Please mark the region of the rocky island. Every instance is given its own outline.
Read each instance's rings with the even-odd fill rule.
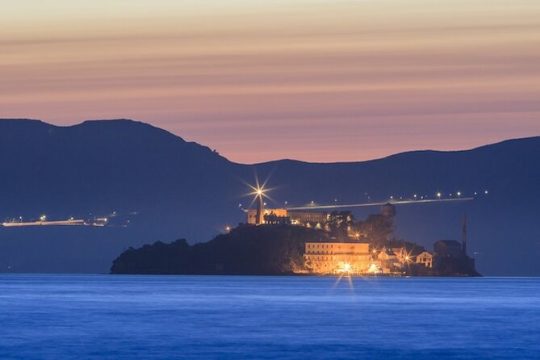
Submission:
[[[184,239],[167,244],[160,241],[137,249],[129,248],[114,260],[111,270],[112,274],[167,274],[250,275],[290,275],[295,274],[336,275],[437,276],[478,276],[473,259],[466,254],[466,243],[453,240],[436,241],[432,252],[413,242],[397,240],[393,237],[393,218],[396,211],[390,206],[384,206],[380,214],[374,214],[364,221],[355,221],[350,212],[334,212],[328,215],[324,227],[320,222],[313,226],[308,223],[301,227],[295,219],[295,225],[272,212],[265,214],[263,224],[241,224],[237,227],[217,236],[209,242],[191,245]],[[315,218],[312,212],[309,218]]]

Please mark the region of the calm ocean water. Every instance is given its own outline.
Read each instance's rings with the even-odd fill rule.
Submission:
[[[423,359],[465,358],[508,359],[540,358],[540,278],[477,278],[465,279],[443,278],[354,278],[351,283],[345,279],[309,277],[132,276],[1,275],[0,282],[0,359],[86,359],[90,358],[127,359],[219,358],[306,359],[408,358]]]

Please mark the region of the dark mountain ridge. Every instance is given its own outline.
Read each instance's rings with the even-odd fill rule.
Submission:
[[[119,214],[134,214],[128,228],[76,229],[0,229],[0,271],[27,271],[106,272],[111,260],[126,248],[160,240],[169,241],[183,237],[195,242],[208,240],[223,229],[224,225],[244,221],[237,204],[249,205],[250,199],[244,196],[249,190],[245,183],[253,183],[255,171],[262,181],[270,176],[269,186],[273,188],[271,206],[281,206],[284,202],[300,205],[312,200],[321,203],[350,203],[412,196],[413,194],[433,196],[439,191],[445,194],[461,191],[465,195],[477,194],[477,200],[468,203],[398,206],[397,236],[421,243],[429,248],[434,241],[444,238],[459,238],[461,217],[466,212],[470,219],[471,252],[476,252],[479,271],[485,274],[539,275],[540,236],[538,203],[540,196],[540,137],[511,140],[464,151],[412,151],[366,162],[338,163],[310,163],[292,160],[283,160],[251,165],[231,162],[210,149],[150,125],[129,120],[88,121],[73,126],[61,127],[34,120],[0,120],[0,159],[2,166],[0,181],[0,219],[15,217],[34,218],[43,213],[56,218],[72,216],[106,215],[115,211]],[[357,211],[357,216],[363,216],[377,208]]]

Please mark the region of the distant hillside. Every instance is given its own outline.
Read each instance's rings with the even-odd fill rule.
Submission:
[[[432,196],[439,191],[446,193],[460,191],[464,194],[480,193],[471,203],[398,206],[397,231],[399,236],[430,248],[434,241],[442,239],[459,239],[462,215],[468,213],[470,250],[476,253],[478,270],[483,274],[540,275],[540,226],[538,209],[540,197],[540,137],[512,140],[465,151],[449,152],[425,151],[405,153],[367,162],[322,164],[285,160],[253,165],[235,164],[210,149],[146,124],[129,120],[89,121],[74,126],[60,127],[33,120],[0,120],[0,159],[2,166],[0,177],[0,219],[17,217],[34,218],[44,213],[53,218],[116,214],[130,219],[127,228],[50,228],[0,229],[0,271],[87,272],[107,272],[112,259],[127,248],[159,239],[166,241],[183,237],[194,243],[208,239],[222,231],[225,225],[243,221],[243,214],[238,207],[239,203],[248,205],[246,182],[253,183],[255,171],[262,180],[271,175],[269,182],[276,207],[284,203],[301,205],[312,200],[321,203],[349,203],[388,199],[390,195],[408,197],[416,193]],[[357,211],[358,218],[379,209]]]

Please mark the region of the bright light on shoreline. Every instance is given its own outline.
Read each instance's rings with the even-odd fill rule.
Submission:
[[[350,273],[352,269],[352,267],[350,263],[343,262],[345,263],[340,263],[338,270],[339,273]]]

